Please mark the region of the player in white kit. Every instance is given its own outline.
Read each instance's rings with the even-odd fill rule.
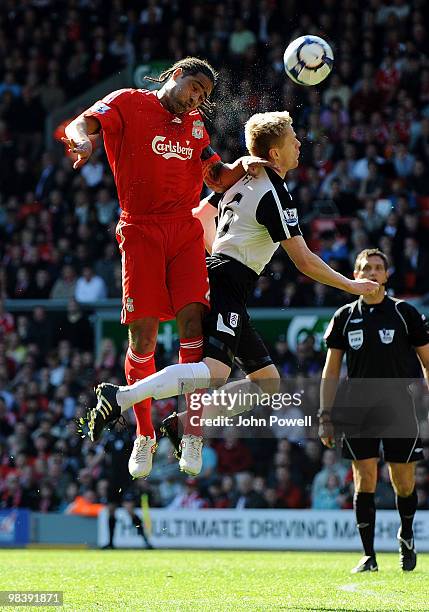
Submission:
[[[257,381],[262,388],[264,381],[278,381],[279,375],[261,338],[251,324],[247,309],[247,302],[262,271],[280,244],[299,270],[314,280],[357,295],[366,295],[378,290],[378,284],[368,280],[351,280],[333,270],[308,248],[300,230],[298,216],[285,182],[286,172],[298,166],[300,144],[293,129],[289,112],[256,113],[245,125],[246,144],[250,153],[271,161],[277,170],[262,167],[257,177],[246,175],[222,195],[214,194],[202,202],[197,213],[204,226],[207,247],[211,254],[207,261],[211,292],[210,296],[211,308],[204,322],[204,360],[198,363],[175,364],[127,387],[103,383],[97,387],[98,403],[90,412],[89,429],[99,434],[102,428],[136,403],[147,397],[158,399],[189,393],[226,383],[235,359],[251,381]],[[197,427],[197,435],[184,435],[181,444],[180,468],[191,475],[197,475],[201,468],[202,437]],[[219,215],[218,227],[215,231],[214,218]]]

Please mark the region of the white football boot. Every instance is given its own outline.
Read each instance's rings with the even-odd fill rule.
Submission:
[[[157,447],[156,438],[152,438],[149,436],[137,436],[134,442],[133,450],[129,459],[128,466],[130,475],[134,478],[145,478],[150,474],[152,467],[152,459]]]
[[[202,466],[202,458],[203,438],[199,436],[184,434],[181,443],[181,457],[179,463],[180,470],[192,476],[196,476],[200,473]]]

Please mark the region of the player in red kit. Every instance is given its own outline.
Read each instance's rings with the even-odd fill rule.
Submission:
[[[73,168],[80,168],[92,153],[91,135],[102,131],[107,157],[114,176],[122,211],[117,228],[117,239],[122,259],[122,278],[123,290],[121,322],[129,326],[129,345],[125,362],[126,383],[131,384],[155,372],[154,357],[159,321],[176,318],[180,340],[179,362],[200,362],[203,346],[202,319],[209,302],[209,291],[202,226],[190,211],[199,204],[203,180],[214,191],[223,192],[247,172],[256,172],[259,165],[267,165],[268,161],[250,157],[243,158],[230,165],[224,164],[210,146],[202,115],[209,107],[208,99],[216,80],[216,74],[208,63],[197,58],[185,58],[160,75],[161,90],[153,91],[138,89],[124,89],[111,93],[84,112],[66,127],[66,145],[78,156]],[[151,400],[147,399],[134,406],[137,423],[137,436],[129,463],[130,474],[135,477],[145,477],[150,473],[156,440],[151,418]],[[185,431],[182,452],[182,467],[186,472],[186,452],[192,453],[199,437]],[[101,434],[90,421],[90,439],[97,440]],[[107,401],[103,407],[107,415],[112,409]]]

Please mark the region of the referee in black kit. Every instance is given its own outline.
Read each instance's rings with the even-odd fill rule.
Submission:
[[[383,445],[384,459],[389,465],[390,478],[396,495],[396,501],[401,523],[398,533],[401,569],[410,572],[417,566],[412,525],[417,506],[417,497],[415,489],[415,463],[423,458],[417,420],[411,395],[404,390],[394,397],[395,387],[400,388],[401,380],[389,380],[383,385],[382,379],[410,379],[415,375],[414,371],[417,353],[426,382],[429,378],[429,335],[424,319],[410,303],[387,296],[385,288],[388,278],[388,261],[386,255],[378,249],[365,249],[356,257],[354,277],[377,281],[380,285],[378,290],[338,309],[330,322],[325,337],[328,349],[321,382],[319,422],[319,434],[324,445],[331,448],[334,444],[334,433],[332,407],[337,405],[336,394],[344,353],[346,354],[349,392],[356,382],[361,391],[349,393],[356,407],[349,412],[364,414],[364,418],[371,421],[371,409],[373,417],[378,413],[374,405],[384,393],[384,416],[395,422],[395,410],[399,416],[400,424],[395,437],[353,437],[348,428],[342,439],[342,456],[351,459],[355,489],[354,508],[358,527],[365,554],[351,573],[378,570],[374,548],[375,513],[374,494],[377,482],[377,466],[381,441]],[[362,384],[358,379],[378,379],[366,381]],[[401,437],[404,430],[410,437]]]

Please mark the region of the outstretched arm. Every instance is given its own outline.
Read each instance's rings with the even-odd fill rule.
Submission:
[[[204,181],[209,188],[216,192],[224,192],[244,176],[248,173],[253,176],[257,175],[261,167],[266,166],[274,168],[273,164],[267,160],[253,156],[245,156],[238,159],[231,164],[222,162],[209,145],[204,150],[202,155],[203,165],[203,175]]]
[[[367,295],[379,290],[379,284],[372,281],[360,279],[356,280],[352,280],[335,271],[331,268],[319,257],[310,250],[302,236],[295,236],[295,237],[283,240],[281,244],[298,269],[307,276],[319,282],[348,292],[357,295]]]
[[[77,169],[84,165],[92,153],[92,144],[90,136],[98,133],[101,128],[100,122],[94,116],[85,116],[81,114],[69,124],[65,129],[66,138],[62,138],[62,140],[68,147],[68,152],[76,153],[78,157],[73,166],[74,169]]]

